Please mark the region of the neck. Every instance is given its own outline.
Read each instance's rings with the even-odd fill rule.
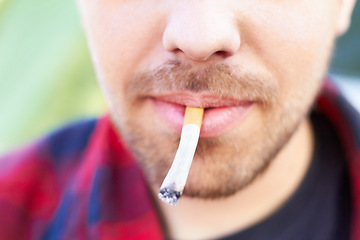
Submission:
[[[179,205],[175,206],[170,206],[156,198],[158,202],[159,208],[163,215],[166,225],[165,227],[167,236],[173,239],[209,239],[224,236],[244,229],[259,222],[267,217],[277,210],[294,192],[300,184],[306,173],[311,161],[313,150],[313,138],[309,120],[305,119],[301,124],[288,143],[280,152],[266,171],[249,186],[243,190],[230,197],[216,200],[206,200],[183,197]],[[157,189],[152,189],[155,194]]]

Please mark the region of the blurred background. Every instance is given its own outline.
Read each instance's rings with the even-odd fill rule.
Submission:
[[[97,85],[84,35],[82,31],[75,0],[0,0],[0,154],[26,143],[67,122],[78,118],[89,117],[96,117],[105,111],[106,107],[104,100]],[[339,39],[331,67],[331,71],[343,89],[349,92],[352,98],[359,99],[360,95],[360,89],[353,88],[353,84],[360,86],[360,81],[355,78],[360,78],[360,4],[358,0],[353,17],[352,25],[348,33]]]

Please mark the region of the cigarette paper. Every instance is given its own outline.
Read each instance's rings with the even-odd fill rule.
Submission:
[[[199,138],[201,125],[204,112],[204,108],[192,107],[186,107],[183,126],[181,134],[179,146],[172,164],[171,167],[162,184],[158,195],[161,200],[171,205],[177,205],[182,194],[189,172],[190,168],[195,152]]]

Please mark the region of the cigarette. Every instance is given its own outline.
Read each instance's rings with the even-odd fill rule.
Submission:
[[[181,134],[179,146],[176,153],[175,157],[170,169],[163,182],[161,186],[159,191],[158,196],[161,200],[171,205],[177,205],[182,194],[189,172],[198,142],[204,112],[204,108],[194,107],[186,107],[183,126]]]

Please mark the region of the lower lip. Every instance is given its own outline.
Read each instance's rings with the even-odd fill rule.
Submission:
[[[200,137],[206,138],[219,136],[225,132],[246,116],[250,109],[253,103],[247,103],[239,106],[219,107],[215,108],[205,109],[204,114],[200,135]],[[165,123],[177,133],[180,134],[182,129],[184,119],[185,107],[186,106],[163,101],[157,99],[151,98],[151,101],[157,114],[162,118]]]

